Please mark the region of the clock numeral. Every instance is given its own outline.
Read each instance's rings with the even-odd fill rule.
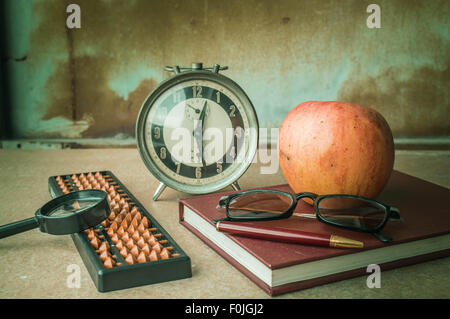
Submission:
[[[200,179],[202,174],[201,169],[201,167],[196,167],[195,170],[195,177],[198,179]]]
[[[167,151],[165,147],[161,147],[160,150],[160,157],[162,160],[166,159],[167,155]]]
[[[154,130],[154,136],[153,134],[154,139],[160,139],[161,135],[160,129],[159,127],[155,127]]]
[[[181,169],[181,163],[177,163],[176,166],[176,174],[179,174]]]
[[[230,109],[229,117],[230,116],[232,118],[233,118],[237,115],[235,115],[236,107],[234,105],[230,105],[229,109]]]
[[[222,168],[222,163],[217,162],[216,165],[217,163],[217,167],[216,172],[218,173],[222,173],[223,167]]]
[[[220,103],[220,93],[218,90],[216,93],[216,100],[219,105]]]
[[[193,98],[198,98],[202,97],[202,87],[200,86],[194,86],[192,87],[193,91]]]

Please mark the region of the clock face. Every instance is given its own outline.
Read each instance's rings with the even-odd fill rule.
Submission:
[[[147,160],[150,164],[152,173],[156,172],[158,177],[165,183],[175,188],[180,189],[177,185],[183,185],[184,190],[196,193],[201,193],[216,190],[225,181],[231,183],[244,172],[250,163],[256,150],[257,134],[257,123],[253,108],[246,96],[236,92],[236,88],[212,79],[208,76],[188,76],[184,79],[170,83],[151,101],[151,106],[138,123],[138,134],[142,135],[140,151],[144,150]],[[195,188],[202,190],[197,192]]]

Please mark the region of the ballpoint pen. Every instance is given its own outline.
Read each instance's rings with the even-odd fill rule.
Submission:
[[[364,248],[364,243],[363,242],[331,234],[326,235],[285,228],[267,226],[251,224],[244,222],[234,222],[218,221],[215,228],[219,231],[241,236],[260,239],[285,242],[320,246],[342,248]]]

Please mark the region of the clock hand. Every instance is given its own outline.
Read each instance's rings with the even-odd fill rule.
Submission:
[[[201,156],[203,166],[206,166],[205,159],[204,161],[203,154],[203,138],[204,124],[205,114],[206,116],[207,101],[205,101],[199,118],[196,126],[193,132],[193,134],[196,140],[199,150],[199,151],[198,155]]]
[[[186,103],[186,106],[190,107],[191,109],[195,110],[195,111],[197,114],[200,113],[200,110],[196,108],[195,108],[190,105]]]
[[[206,112],[208,105],[206,99],[203,107],[202,112],[200,116],[202,128],[202,137],[201,141],[202,147],[202,165],[205,166],[206,166],[206,163],[203,154],[203,148],[204,150],[203,141],[203,133],[205,129],[205,125],[204,124],[205,120]]]
[[[204,129],[203,124],[204,124],[204,120],[206,113],[206,111],[207,101],[205,101],[200,115],[195,128],[193,132],[193,134],[194,136],[199,134],[199,132],[198,132],[201,126],[201,130],[203,133]]]
[[[202,127],[203,125],[205,116],[206,114],[207,102],[206,100],[203,106],[202,111],[200,115],[199,120],[202,121]]]

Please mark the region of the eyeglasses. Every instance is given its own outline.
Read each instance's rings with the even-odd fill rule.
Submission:
[[[273,190],[250,190],[223,196],[219,201],[218,208],[225,208],[227,217],[223,219],[214,220],[214,222],[223,221],[247,221],[270,220],[287,218],[294,214],[301,217],[317,218],[320,221],[327,224],[355,231],[371,233],[383,242],[389,242],[393,239],[380,232],[389,219],[401,221],[400,213],[398,209],[384,204],[374,200],[358,196],[334,194],[332,195],[319,195],[312,193],[305,192],[294,195],[290,193]],[[301,199],[312,202],[315,214],[304,214],[294,213],[297,203]]]

